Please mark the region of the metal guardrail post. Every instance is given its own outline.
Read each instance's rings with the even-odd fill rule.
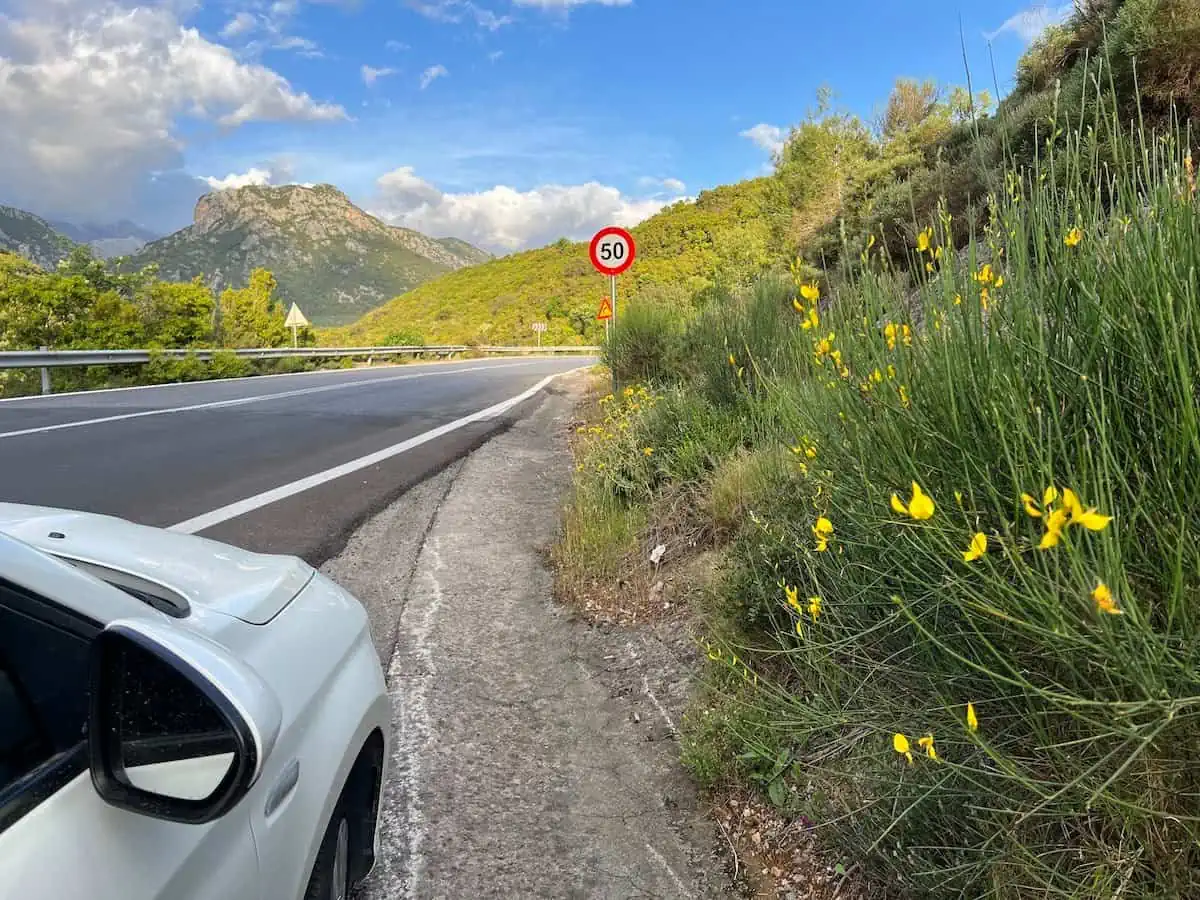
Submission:
[[[41,391],[42,395],[48,395],[52,393],[52,386],[49,368],[44,366],[40,368],[41,382]],[[49,346],[41,346],[39,349],[44,352],[49,350]]]

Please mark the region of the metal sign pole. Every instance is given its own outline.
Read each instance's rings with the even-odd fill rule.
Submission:
[[[617,314],[616,310],[617,304],[617,277],[615,275],[610,276],[611,288],[612,321],[615,323]]]

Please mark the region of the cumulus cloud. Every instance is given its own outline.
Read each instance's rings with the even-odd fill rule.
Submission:
[[[361,66],[360,73],[363,81],[368,87],[372,86],[381,78],[396,74],[397,70],[389,67],[376,68],[365,64]]]
[[[401,167],[377,179],[377,197],[371,212],[388,222],[438,236],[453,236],[501,253],[544,245],[560,238],[584,239],[606,225],[632,226],[658,212],[670,201],[659,198],[630,198],[616,188],[593,182],[577,185],[545,185],[525,192],[503,185],[475,193],[445,193],[417,175],[412,167]]]
[[[424,70],[420,77],[420,89],[424,90],[437,79],[449,76],[449,71],[444,65],[438,64]]]
[[[739,136],[750,140],[762,149],[773,155],[781,151],[785,144],[787,133],[783,128],[765,123],[761,123],[741,132]]]
[[[207,176],[201,179],[214,190],[228,190],[251,186],[265,186],[273,183],[273,173],[267,169],[253,167],[244,173],[232,173],[222,178]]]
[[[346,118],[342,107],[317,101],[265,66],[240,62],[228,48],[211,42],[183,25],[171,5],[148,8],[46,4],[24,19],[0,19],[0,170],[0,194],[17,205],[62,217],[109,217],[117,206],[126,204],[151,174],[180,170],[184,140],[176,121],[184,115],[231,129],[249,122],[291,120],[324,121]]]
[[[987,34],[988,40],[993,40],[997,37],[1008,33],[1015,34],[1026,44],[1033,43],[1050,25],[1061,24],[1074,10],[1073,2],[1054,6],[1045,4],[1032,6],[1017,13],[1009,18],[994,31]]]

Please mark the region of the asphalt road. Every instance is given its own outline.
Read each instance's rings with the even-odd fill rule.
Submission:
[[[497,416],[473,422],[368,466],[329,480],[319,474],[361,460],[526,392],[548,376],[590,363],[578,357],[465,361],[186,384],[0,402],[0,500],[108,513],[155,526],[174,526],[257,496],[303,479],[318,482],[284,498],[204,526],[200,533],[256,550],[299,554],[315,565],[337,552],[353,528],[401,493],[474,448],[522,414],[534,398]]]

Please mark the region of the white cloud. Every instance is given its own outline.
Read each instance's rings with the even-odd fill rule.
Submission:
[[[643,176],[638,179],[639,186],[648,189],[653,188],[671,194],[678,196],[683,196],[686,192],[686,184],[679,179],[670,177],[666,178],[662,178],[650,176]]]
[[[408,6],[421,15],[434,21],[455,24],[459,23],[469,17],[480,27],[493,32],[513,22],[513,18],[509,16],[502,16],[469,0],[408,0]]]
[[[634,0],[514,0],[515,5],[522,6],[528,6],[553,10],[567,10],[573,7],[591,4],[614,7],[631,5]]]
[[[265,186],[273,183],[273,174],[270,170],[253,167],[244,173],[231,173],[222,179],[210,176],[203,177],[202,180],[215,190],[228,190],[251,186]]]
[[[220,37],[230,39],[247,34],[255,29],[259,23],[253,14],[243,11],[236,14],[220,31]]]
[[[396,74],[397,70],[390,67],[375,68],[365,64],[361,66],[360,73],[363,81],[368,87],[372,86],[381,78]]]
[[[489,53],[488,54],[488,60],[493,63],[497,62],[500,59],[504,56],[504,51],[494,51]]]
[[[1015,34],[1026,44],[1032,43],[1051,25],[1060,24],[1067,19],[1074,10],[1073,2],[1054,6],[1044,4],[1032,6],[1013,15],[995,30],[986,35],[988,40],[993,40],[997,37],[1009,33]]]
[[[411,49],[410,45],[394,39],[386,41],[385,45],[385,49],[392,52],[399,52]]]
[[[8,54],[0,58],[0,194],[11,202],[50,214],[108,216],[116,205],[127,203],[152,172],[169,173],[181,168],[184,140],[176,121],[183,115],[231,128],[253,121],[307,120],[326,121],[346,118],[342,107],[317,101],[265,66],[242,62],[226,47],[208,41],[195,29],[183,27],[171,6],[132,8],[43,4],[27,19],[0,19],[0,44]]]
[[[420,77],[420,86],[421,90],[425,90],[434,81],[440,78],[449,76],[449,71],[444,65],[439,64],[426,68]]]
[[[750,140],[762,149],[773,155],[781,151],[785,144],[787,133],[783,128],[765,123],[761,123],[741,132],[739,136]]]
[[[509,252],[546,244],[562,237],[584,239],[606,225],[632,226],[658,212],[671,201],[655,198],[634,198],[623,195],[617,188],[593,182],[577,185],[545,185],[525,192],[503,185],[475,193],[445,193],[418,176],[412,167],[401,167],[378,178],[378,195],[372,211],[383,220],[437,236],[454,236],[497,252]]]

